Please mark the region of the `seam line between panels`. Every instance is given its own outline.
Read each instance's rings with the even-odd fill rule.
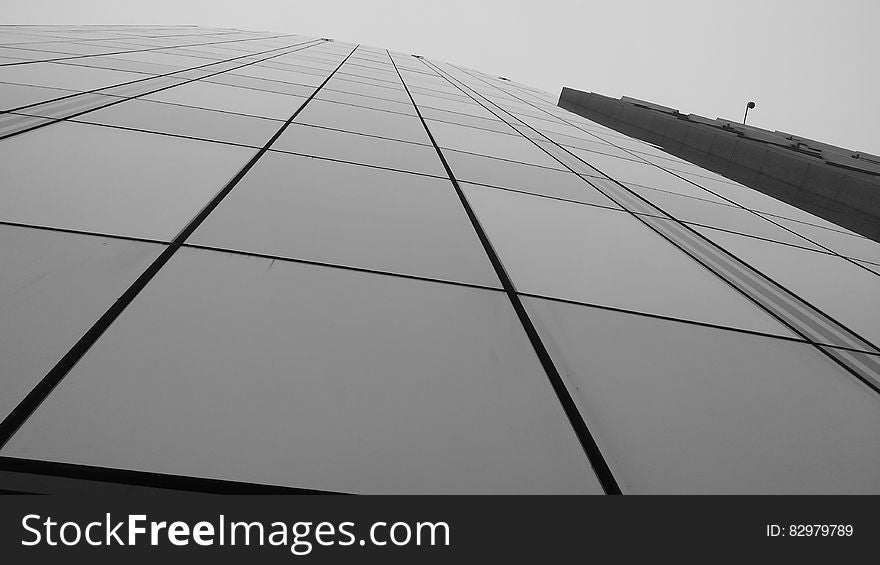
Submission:
[[[337,263],[333,263],[309,259],[283,256],[251,251],[247,251],[194,243],[184,243],[183,247],[237,255],[267,259],[274,261],[303,264],[327,268],[338,269],[355,272],[406,279],[438,284],[492,291],[502,291],[503,288],[467,282],[435,278],[399,272],[375,269]]]
[[[174,74],[188,72],[216,64],[227,63],[234,60],[263,54],[281,49],[292,49],[287,51],[273,55],[234,67],[178,83],[142,92],[133,96],[121,97],[114,101],[79,111],[74,110],[71,114],[61,117],[39,117],[48,121],[28,127],[24,125],[23,129],[15,129],[15,123],[12,124],[12,132],[0,136],[0,141],[25,133],[77,117],[91,112],[145,96],[198,81],[213,76],[258,63],[262,61],[299,51],[325,43],[319,40],[309,45],[304,44],[297,44],[252,55],[247,55],[224,61],[177,71],[163,75],[159,75],[106,87],[29,105],[0,113],[0,119],[9,116],[20,116],[16,112],[21,109],[44,105],[48,106],[56,102],[81,96],[84,103],[88,103],[87,95],[91,94],[103,97],[110,97],[110,95],[102,94],[101,91],[150,80],[169,77]]]
[[[33,41],[17,42],[5,44],[0,44],[4,46],[15,45],[28,45],[34,43],[59,43],[109,41],[151,39],[160,39],[180,37],[201,37],[213,35],[225,35],[231,33],[235,33],[235,31],[222,31],[218,33],[203,33],[160,35],[130,35],[121,37],[99,38],[71,38],[62,36],[52,35],[42,30],[29,29],[35,27],[42,27],[42,24],[5,24],[1,27],[6,27],[17,28],[13,31],[27,35],[44,36],[48,38],[57,38],[57,39],[42,41]],[[88,30],[93,31],[115,33],[119,33],[117,29],[112,29],[112,26],[96,26],[103,29]],[[125,27],[141,28],[150,26],[141,26],[134,24],[130,24]],[[224,29],[222,28],[202,28],[199,26],[188,26],[197,29]]]
[[[0,450],[106,330],[180,248],[186,240],[233,189],[273,144],[335,73],[356,50],[357,45],[316,89],[292,114],[266,143],[186,225],[154,261],[80,338],[73,346],[7,416],[0,424]]]
[[[322,44],[321,40],[315,40],[272,49],[251,54],[245,54],[240,56],[205,64],[156,75],[150,75],[144,78],[134,80],[83,91],[77,91],[72,94],[20,106],[2,111],[0,114],[18,111],[24,109],[56,102],[82,95],[89,94],[99,94],[105,90],[134,84],[157,78],[167,77],[176,74],[199,69],[212,65],[231,62],[240,59],[304,45],[308,43],[313,43],[313,45]],[[18,83],[8,83],[11,84],[21,84],[25,86],[37,86]],[[234,70],[241,67],[237,67],[227,70]]]
[[[103,53],[80,55],[75,55],[68,57],[61,57],[52,59],[30,60],[12,63],[0,64],[0,67],[15,66],[37,63],[53,63],[55,62],[98,57],[111,57],[116,55],[147,52],[176,49],[183,49],[194,47],[259,40],[255,38],[248,38],[246,39],[240,39],[170,46],[141,49],[127,50]],[[258,39],[275,39],[285,37],[295,37],[297,34],[284,34]],[[43,50],[28,48],[3,46],[11,49],[24,50],[52,53]],[[79,44],[80,40],[72,40],[68,43]],[[197,57],[193,55],[184,54],[187,56]]]
[[[505,291],[500,287],[494,287],[459,281],[440,279],[390,271],[372,269],[337,263],[324,262],[301,258],[291,257],[185,242],[182,247],[201,249],[210,251],[296,263],[409,279],[426,282],[494,291]],[[640,311],[520,291],[519,295],[547,300],[641,316],[747,334],[805,344],[811,344],[808,340],[794,336],[787,336],[687,319]],[[21,223],[0,220],[0,225],[18,228],[104,238],[115,240],[166,246],[170,242],[140,237]],[[824,343],[818,343],[822,346],[880,356],[880,352],[865,351]]]
[[[880,359],[880,352],[866,351],[840,345],[834,345],[826,343],[812,342],[802,337],[774,334],[760,331],[721,325],[708,322],[681,318],[648,312],[634,310],[618,307],[599,304],[527,292],[519,291],[519,295],[556,302],[640,316],[672,322],[681,323],[751,335],[772,339],[776,339],[809,345],[815,345],[874,356]]]
[[[760,271],[710,240],[686,224],[576,155],[562,147],[549,137],[521,120],[516,119],[553,145],[606,177],[605,180],[623,189],[621,194],[658,210],[670,219],[658,218],[681,228],[683,233],[666,233],[646,219],[655,216],[643,216],[622,205],[618,200],[582,175],[578,175],[591,186],[619,205],[641,223],[694,260],[775,319],[802,337],[824,354],[876,393],[880,393],[880,364],[873,356],[863,353],[857,348],[844,347],[830,350],[804,332],[828,336],[829,332],[842,341],[859,342],[876,351],[880,351],[876,346]],[[523,137],[567,168],[576,173],[571,167],[532,139],[520,132]],[[707,256],[698,258],[695,252],[685,248],[686,241],[673,239],[673,235],[679,238],[690,237],[692,245]],[[463,92],[468,92],[448,78],[445,72],[441,76]],[[435,65],[422,60],[423,64],[441,74]],[[472,96],[474,100],[501,119],[496,113]],[[786,314],[791,320],[784,318],[782,313],[772,310],[771,305]],[[722,274],[724,267],[731,273]],[[795,327],[795,322],[800,323],[802,327]],[[711,260],[717,267],[707,264]],[[504,112],[510,113],[489,101]],[[754,278],[749,271],[759,275]],[[763,284],[762,278],[771,284]],[[759,298],[766,300],[769,304],[763,303]]]
[[[0,471],[53,477],[76,481],[93,481],[99,483],[110,483],[193,493],[218,494],[276,494],[299,495],[326,494],[349,494],[349,493],[228,480],[207,478],[187,475],[178,475],[59,462],[0,456]]]
[[[462,205],[496,273],[527,336],[574,431],[599,482],[606,494],[618,495],[622,492],[607,463],[553,362],[517,293],[501,261],[457,181],[439,146],[434,138],[390,52],[386,50],[403,86],[411,100],[420,120],[444,167]]]

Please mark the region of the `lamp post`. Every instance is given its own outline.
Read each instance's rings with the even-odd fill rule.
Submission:
[[[754,101],[749,101],[747,104],[743,121],[744,126],[745,125],[748,114],[749,109],[753,109],[756,105]]]

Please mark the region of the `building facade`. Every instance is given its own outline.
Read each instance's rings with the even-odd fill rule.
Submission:
[[[160,488],[228,492],[467,493],[880,493],[880,244],[555,106],[556,97],[509,80],[427,58],[322,38],[189,27],[5,27],[0,38],[0,490],[42,491]]]
[[[768,130],[721,118],[712,119],[644,101],[625,97],[617,99],[563,87],[559,102],[559,106],[627,135],[650,143],[668,153],[794,206],[875,241],[880,241],[880,156],[835,146],[785,132]]]

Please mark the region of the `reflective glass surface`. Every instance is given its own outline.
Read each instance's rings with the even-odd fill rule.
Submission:
[[[875,471],[880,463],[880,398],[811,345],[526,297],[525,302],[582,413],[625,492],[641,494],[672,493],[694,494],[783,493],[880,493],[880,475]]]
[[[876,346],[880,345],[880,289],[880,278],[839,257],[727,233],[697,228],[705,236],[816,307]]]
[[[192,242],[217,247],[472,283],[498,286],[498,280],[449,180],[343,164],[272,152],[264,156],[190,238]]]
[[[681,176],[689,179],[709,191],[750,209],[811,224],[838,230],[844,230],[838,226],[814,215],[748,187],[731,182],[720,181],[703,177],[699,177],[685,173],[680,173]]]
[[[264,145],[284,123],[280,121],[163,103],[134,99],[85,114],[76,118],[77,121],[99,124],[112,125],[157,132],[260,147]]]
[[[782,218],[772,218],[777,222],[823,246],[827,247],[832,251],[844,256],[856,258],[880,264],[880,243],[854,234],[804,223]]]
[[[564,169],[561,165],[529,141],[511,130],[512,134],[504,134],[486,130],[461,126],[430,120],[428,126],[436,141],[441,147],[516,161],[540,165],[551,168]]]
[[[0,81],[4,82],[81,91],[86,91],[138,80],[151,77],[150,75],[57,63],[32,63],[34,64],[7,66],[0,68]]]
[[[251,65],[230,72],[236,74],[270,80],[310,86],[316,87],[321,84],[326,76],[329,72],[308,73],[285,70],[275,69],[260,65]]]
[[[284,131],[272,146],[273,150],[285,151],[367,164],[446,177],[446,173],[434,147],[427,144],[419,144],[358,134],[294,123]]]
[[[39,87],[13,84],[0,83],[0,111],[20,108],[22,106],[39,103],[75,94],[75,91],[60,89]]]
[[[179,252],[1,451],[2,455],[348,492],[373,493],[595,493],[602,492],[505,294],[184,248]]]
[[[457,180],[530,193],[545,196],[617,208],[614,203],[577,175],[556,169],[529,165],[450,150],[444,150],[444,155]]]
[[[315,86],[307,86],[268,80],[247,76],[229,73],[221,73],[200,79],[204,82],[220,84],[266,91],[279,94],[284,94],[307,97],[315,90]]]
[[[0,220],[45,226],[170,241],[252,156],[254,149],[68,122],[62,122],[0,141],[0,168],[3,172],[3,182],[0,186]]]
[[[783,335],[791,335],[787,330],[709,271],[626,213],[600,208],[475,187],[465,187],[466,194],[518,290],[529,293]]]
[[[79,339],[84,331],[94,323],[162,251],[161,245],[19,227],[0,225],[0,375],[0,421],[6,416]]]
[[[385,110],[397,113],[412,115],[416,115],[415,110],[410,100],[394,100],[359,94],[353,94],[332,89],[329,84],[321,89],[316,96],[316,100],[323,100],[359,106],[364,106],[379,110]]]
[[[630,160],[613,157],[599,153],[582,151],[578,153],[579,157],[606,175],[625,184],[635,184],[693,197],[723,202],[724,200],[681,178],[667,171],[648,163],[641,163]]]
[[[423,117],[426,119],[482,129],[508,134],[511,133],[510,126],[501,120],[480,118],[465,114],[441,110],[437,110],[432,108],[421,106],[420,111]]]
[[[641,187],[637,185],[629,185],[632,190],[673,217],[681,221],[754,236],[780,242],[818,250],[818,247],[799,235],[784,228],[753,212],[734,205],[709,202],[704,200]],[[658,216],[665,217],[658,212]]]
[[[333,76],[325,86],[326,89],[339,92],[343,92],[359,96],[380,98],[404,103],[411,102],[405,91],[400,87],[388,87],[365,83],[357,81],[340,78]]]
[[[316,125],[360,133],[368,134],[400,140],[426,144],[431,143],[420,120],[416,116],[383,111],[320,100],[312,100],[301,113],[297,116],[296,123]]]
[[[244,114],[286,120],[300,107],[306,98],[199,81],[195,81],[145,96],[144,99]]]

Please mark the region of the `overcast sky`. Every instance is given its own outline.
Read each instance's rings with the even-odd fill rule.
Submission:
[[[296,33],[329,37],[428,56],[504,76],[558,94],[563,85],[616,97],[626,95],[673,107],[687,113],[741,120],[746,101],[755,100],[758,107],[750,112],[749,124],[793,133],[853,149],[880,154],[880,61],[880,0],[748,0],[726,1],[698,0],[571,0],[567,1],[405,0],[154,0],[139,2],[112,0],[29,0],[5,3],[1,23],[115,24],[186,24]]]

